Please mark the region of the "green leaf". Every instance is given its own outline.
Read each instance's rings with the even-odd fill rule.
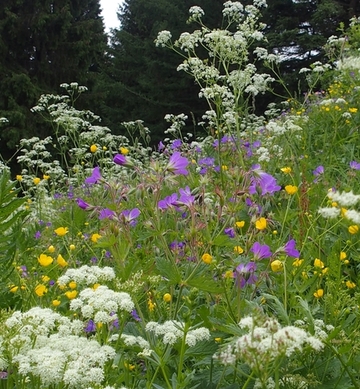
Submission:
[[[168,279],[171,284],[179,284],[181,281],[181,275],[180,275],[178,267],[173,264],[173,262],[165,258],[157,258],[156,261],[156,266],[162,276]]]
[[[218,283],[211,278],[208,277],[204,275],[198,275],[200,276],[195,276],[191,278],[191,279],[187,281],[187,285],[193,287],[197,288],[205,292],[214,293],[220,293],[223,291],[223,287]]]

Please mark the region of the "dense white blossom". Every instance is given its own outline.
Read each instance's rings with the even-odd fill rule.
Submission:
[[[79,268],[72,268],[67,270],[64,275],[58,278],[57,283],[61,286],[67,285],[70,281],[74,281],[79,284],[92,285],[96,283],[106,282],[115,279],[115,273],[113,268],[109,267],[105,267],[91,266],[85,265]]]

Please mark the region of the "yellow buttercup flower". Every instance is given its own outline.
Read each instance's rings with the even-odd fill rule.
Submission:
[[[33,182],[36,186],[37,185],[40,183],[41,179],[37,177],[36,176],[33,180]]]
[[[44,174],[43,177],[44,180],[49,180],[50,179],[50,175],[48,175]]]
[[[323,269],[325,267],[324,263],[319,259],[317,257],[314,261],[314,267]]]
[[[73,291],[69,291],[65,292],[65,296],[69,299],[71,300],[72,299],[76,298],[78,292],[75,290],[71,290]]]
[[[70,244],[69,249],[72,251],[76,249],[76,246],[74,244]]]
[[[52,305],[56,307],[60,305],[61,303],[61,301],[56,299],[52,301]]]
[[[339,256],[340,260],[341,261],[345,260],[347,257],[347,256],[346,252],[341,251]]]
[[[74,281],[70,281],[68,285],[70,289],[75,289],[77,287],[77,283]]]
[[[286,193],[290,195],[291,195],[295,194],[298,190],[298,187],[293,185],[286,185],[285,188]]]
[[[273,272],[278,272],[282,271],[283,267],[283,263],[279,260],[275,260],[271,262],[271,265],[270,265]]]
[[[171,302],[172,298],[171,294],[169,293],[165,293],[163,296],[163,301],[168,303]]]
[[[350,107],[349,110],[350,113],[356,113],[358,110],[358,108],[352,107]]]
[[[18,289],[20,287],[13,285],[11,285],[9,290],[11,291],[9,292],[15,293]]]
[[[289,167],[285,167],[280,169],[283,173],[288,174],[290,174],[292,171],[293,170]]]
[[[120,149],[119,149],[121,154],[126,155],[129,153],[129,149],[128,149],[125,147],[120,147]]]
[[[46,286],[42,284],[38,284],[35,288],[35,292],[38,297],[42,297],[47,291],[47,290]]]
[[[43,282],[48,282],[50,279],[51,278],[45,275],[43,275],[41,279],[42,279]]]
[[[349,280],[347,281],[345,282],[347,283],[345,283],[348,288],[351,289],[355,288],[356,286],[357,285],[353,282]]]
[[[237,221],[235,224],[237,228],[241,228],[244,227],[245,223],[245,221]]]
[[[291,264],[295,267],[300,267],[304,260],[302,259],[296,258],[294,262]]]
[[[94,144],[93,143],[90,147],[90,149],[91,153],[95,153],[97,150],[98,149],[96,145]]]
[[[22,175],[16,175],[16,180],[18,181],[22,181],[23,178]]]
[[[319,299],[319,298],[323,297],[324,294],[324,290],[323,289],[319,289],[315,292],[314,293],[314,297]]]
[[[52,257],[45,254],[40,254],[39,258],[38,256],[38,261],[40,265],[46,267],[52,264],[53,263],[53,259]]]
[[[350,234],[356,234],[359,230],[359,226],[355,225],[352,225],[348,227],[348,230]]]
[[[97,243],[98,239],[101,238],[101,235],[97,233],[95,233],[91,235],[91,241],[95,243]]]
[[[266,229],[267,225],[267,220],[263,217],[259,218],[261,219],[256,220],[255,225],[255,226],[258,230],[262,230]]]
[[[55,247],[52,245],[50,245],[47,250],[48,252],[53,253],[55,252]]]
[[[234,248],[234,252],[239,253],[237,254],[242,254],[244,251],[242,247],[240,246],[235,246]]]
[[[59,254],[57,258],[57,264],[61,267],[66,267],[68,265],[67,261],[63,258],[61,254]]]
[[[204,263],[209,264],[212,262],[212,256],[210,254],[206,253],[204,253],[201,258]]]
[[[61,236],[65,236],[68,232],[68,228],[66,227],[60,227],[56,229],[55,229],[54,233],[55,231],[56,235]]]

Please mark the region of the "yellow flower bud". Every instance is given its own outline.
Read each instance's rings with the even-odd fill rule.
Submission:
[[[204,263],[209,264],[212,262],[212,256],[210,254],[206,253],[204,253],[201,258]]]
[[[167,293],[166,292],[163,296],[163,301],[167,303],[171,302],[172,298],[171,294]]]
[[[275,260],[271,262],[271,268],[273,272],[278,272],[282,271],[283,267],[283,263],[279,260]]]

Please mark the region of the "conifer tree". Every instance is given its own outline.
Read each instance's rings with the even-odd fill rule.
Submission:
[[[1,0],[0,5],[0,116],[6,117],[9,121],[9,125],[3,128],[0,135],[2,148],[14,148],[21,137],[37,135],[49,135],[49,130],[40,118],[30,112],[30,108],[35,105],[41,93],[60,93],[59,87],[61,83],[77,82],[91,89],[96,81],[97,73],[102,62],[107,40],[100,12],[99,0]]]

